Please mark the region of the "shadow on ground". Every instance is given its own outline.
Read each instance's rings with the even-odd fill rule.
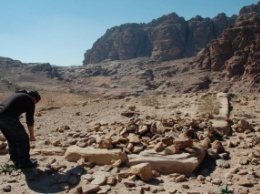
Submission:
[[[207,153],[205,157],[204,158],[204,159],[200,165],[195,171],[194,173],[197,175],[210,176],[210,174],[216,170],[216,164],[215,160],[211,158]]]
[[[25,176],[26,181],[29,188],[30,189],[35,192],[40,193],[58,193],[76,187],[80,181],[80,177],[85,174],[86,174],[86,170],[81,166],[77,166],[65,172],[52,171],[48,172],[42,171],[39,169],[26,169],[22,170]]]

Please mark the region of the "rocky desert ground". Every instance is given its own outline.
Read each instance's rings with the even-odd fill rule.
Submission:
[[[7,141],[0,133],[0,193],[30,194],[41,193],[100,194],[104,193],[115,194],[147,194],[151,193],[166,194],[218,194],[222,193],[247,194],[260,194],[260,145],[260,73],[259,62],[260,18],[259,14],[260,2],[255,5],[247,6],[240,10],[238,17],[229,18],[223,13],[211,20],[197,16],[187,21],[175,14],[166,15],[146,25],[127,24],[112,28],[94,44],[93,48],[85,53],[82,66],[60,67],[45,63],[26,63],[6,57],[0,57],[0,101],[16,90],[25,89],[39,91],[42,97],[35,112],[35,127],[36,141],[31,143],[31,157],[38,160],[38,168],[23,170],[15,168],[9,160]],[[20,120],[25,124],[24,114]]]
[[[260,154],[259,144],[260,140],[260,96],[256,94],[222,94],[225,103],[222,105],[218,93],[211,93],[163,94],[159,92],[153,92],[138,96],[130,96],[122,98],[102,98],[80,94],[41,91],[42,101],[38,104],[35,117],[37,141],[31,143],[31,157],[38,160],[39,166],[34,170],[20,170],[12,169],[7,173],[3,167],[11,164],[7,151],[6,141],[1,137],[1,162],[0,187],[1,193],[18,193],[22,194],[39,193],[158,193],[185,193],[189,194],[216,193],[239,193],[256,194],[260,192],[259,178],[260,174],[259,162]],[[227,102],[228,96],[233,106],[232,112]],[[1,93],[0,99],[6,97],[9,93]],[[222,111],[229,114],[224,116]],[[25,120],[22,116],[21,121]]]

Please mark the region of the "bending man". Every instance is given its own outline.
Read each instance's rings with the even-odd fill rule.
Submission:
[[[34,120],[35,104],[40,101],[41,97],[37,91],[28,91],[22,90],[24,91],[18,91],[14,94],[5,99],[0,105],[0,129],[5,137],[8,143],[10,158],[14,163],[17,168],[31,168],[36,167],[37,161],[30,160],[30,141],[35,141],[34,130]],[[20,115],[25,113],[27,126],[28,126],[29,136],[20,120]]]

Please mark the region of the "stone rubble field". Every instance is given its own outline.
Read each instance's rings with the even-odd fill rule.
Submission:
[[[9,172],[3,172],[3,164],[10,164],[7,143],[2,135],[0,147],[2,170],[0,176],[0,193],[9,193],[31,194],[36,193],[95,193],[99,194],[106,193],[117,194],[128,193],[139,194],[143,193],[176,194],[184,193],[189,194],[206,194],[228,193],[251,194],[260,194],[260,186],[259,182],[260,174],[260,97],[257,93],[252,95],[215,93],[196,93],[169,95],[157,94],[150,94],[137,97],[113,98],[81,98],[70,96],[59,97],[59,101],[55,100],[55,93],[51,97],[43,93],[43,100],[37,107],[35,118],[35,131],[37,141],[31,143],[31,157],[38,160],[39,166],[34,170],[13,170]]]

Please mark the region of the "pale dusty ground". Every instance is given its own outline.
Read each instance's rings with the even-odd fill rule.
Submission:
[[[103,125],[116,122],[127,122],[131,119],[120,114],[127,110],[129,106],[136,106],[136,111],[140,114],[139,118],[144,118],[148,116],[160,119],[164,118],[168,118],[176,112],[182,112],[183,115],[187,113],[192,118],[197,112],[196,108],[198,95],[192,94],[179,95],[179,94],[166,96],[155,94],[148,95],[141,97],[129,97],[122,99],[106,99],[92,98],[78,95],[55,93],[42,93],[43,99],[38,105],[35,119],[36,123],[35,130],[37,141],[32,143],[32,157],[38,159],[39,163],[38,169],[42,169],[54,159],[56,159],[60,165],[66,165],[64,172],[74,169],[77,164],[68,162],[61,156],[54,155],[44,156],[35,154],[37,150],[44,148],[55,148],[52,143],[56,141],[64,142],[69,141],[71,137],[63,133],[58,132],[59,129],[66,125],[70,127],[70,132],[76,132],[85,133],[96,123],[100,123]],[[62,190],[58,184],[51,184],[52,175],[45,173],[40,173],[38,179],[34,180],[26,180],[24,173],[19,171],[14,171],[10,174],[0,173],[0,193],[3,193],[2,188],[11,185],[11,193],[22,193],[26,194],[35,193],[74,193],[77,185],[67,191]],[[176,193],[191,193],[196,191],[199,193],[209,193],[216,190],[218,186],[206,181],[202,184],[192,177],[188,177],[186,182],[175,183],[166,175],[162,175],[153,181],[144,184],[151,189],[144,193],[168,193],[176,191]],[[260,126],[260,98],[258,94],[245,96],[243,95],[237,97],[233,104],[234,109],[230,118],[244,118],[255,126]],[[225,178],[225,174],[238,165],[238,161],[242,158],[246,159],[253,150],[259,149],[259,143],[257,147],[243,149],[239,148],[229,148],[225,146],[226,150],[230,152],[231,159],[227,162],[232,166],[227,169],[217,167],[208,175],[213,179],[220,179],[223,181],[220,187],[224,188],[229,181]],[[126,187],[119,182],[115,187],[112,187],[110,193],[138,193],[134,188],[126,190]],[[253,136],[260,138],[259,132],[246,134],[244,133],[235,133],[229,137],[231,140],[239,138],[249,138]],[[244,170],[248,172],[253,170],[259,174],[260,170],[259,166],[249,164],[243,166]],[[251,187],[247,187],[248,193],[255,194],[260,192],[260,186],[259,183]],[[8,163],[8,155],[1,155],[0,160],[1,164]],[[95,166],[92,171],[99,171],[102,167]],[[239,188],[235,182],[231,188]],[[86,173],[91,173],[90,169],[86,169]],[[208,168],[208,164],[203,164]],[[259,176],[257,180],[259,182]]]

